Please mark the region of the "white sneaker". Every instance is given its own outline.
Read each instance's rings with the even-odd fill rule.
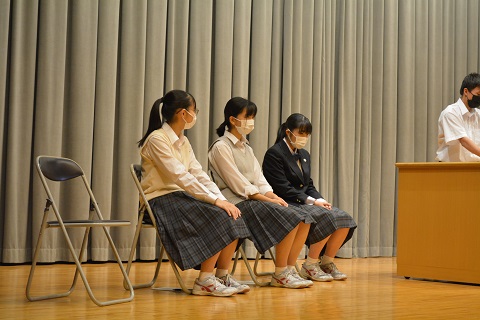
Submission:
[[[309,265],[308,266],[306,262],[305,263],[304,262],[300,271],[300,276],[301,276],[306,279],[310,279],[316,281],[323,282],[332,281],[333,277],[329,274],[325,273],[321,268],[319,264],[320,263],[317,263]]]
[[[197,277],[191,294],[198,295],[207,295],[218,296],[222,297],[231,296],[237,293],[237,289],[233,287],[228,287],[223,284],[222,281],[217,278],[213,275],[207,277],[204,281],[200,281]]]
[[[296,277],[289,269],[285,269],[283,272],[277,275],[273,273],[272,278],[270,284],[271,286],[297,289],[298,288],[304,288],[308,286],[306,282],[304,282],[309,280],[307,280],[301,279],[301,280]]]
[[[295,269],[294,270],[290,270],[291,274],[297,279],[303,283],[305,287],[308,287],[313,286],[313,282],[311,280],[305,279],[298,274]]]
[[[229,274],[225,275],[225,276],[218,278],[222,281],[225,286],[238,289],[237,290],[237,293],[241,294],[242,293],[246,293],[250,291],[250,287],[247,285],[239,283],[234,277]]]
[[[321,269],[326,273],[331,275],[332,276],[334,280],[343,280],[347,279],[347,275],[339,271],[336,266],[335,263],[331,262],[331,263],[324,264],[320,264]]]

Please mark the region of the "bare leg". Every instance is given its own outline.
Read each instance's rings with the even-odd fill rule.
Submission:
[[[276,267],[286,267],[287,265],[287,260],[293,243],[299,226],[298,226],[292,230],[281,242],[276,245]]]
[[[230,266],[232,259],[234,253],[237,246],[238,240],[239,239],[237,239],[220,251],[220,254],[218,258],[217,264],[217,268],[220,269],[224,269],[228,270]]]
[[[305,243],[306,238],[307,238],[310,227],[310,224],[306,224],[302,222],[300,222],[297,232],[288,256],[287,265],[291,266],[295,265],[299,254]]]
[[[219,256],[221,252],[221,251],[219,252],[210,258],[204,261],[201,265],[201,267],[200,272],[204,272],[213,273],[214,268]]]
[[[325,255],[329,257],[334,258],[339,249],[343,243],[349,231],[349,228],[343,228],[336,230],[330,237],[330,238],[327,243],[326,248]]]
[[[328,237],[316,243],[310,245],[308,256],[313,259],[318,259],[321,252],[323,248],[329,239],[330,237],[329,235]]]

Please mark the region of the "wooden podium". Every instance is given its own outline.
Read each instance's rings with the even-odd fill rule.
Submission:
[[[447,163],[429,162],[427,163],[395,163],[398,170],[398,213],[397,236],[397,274],[401,276],[439,280],[480,284],[480,163]]]

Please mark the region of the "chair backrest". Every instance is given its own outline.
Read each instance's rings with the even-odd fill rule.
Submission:
[[[139,214],[143,212],[144,213],[143,218],[143,223],[155,225],[154,216],[150,206],[141,186],[140,182],[142,179],[142,168],[140,164],[131,164],[130,169],[133,178],[138,191],[140,199],[139,204]]]
[[[91,189],[88,180],[79,164],[72,160],[67,158],[48,156],[38,156],[36,159],[36,167],[41,181],[47,194],[47,206],[49,200],[53,207],[58,219],[59,219],[59,211],[54,199],[53,195],[49,187],[47,180],[48,179],[55,182],[62,182],[76,178],[80,178],[83,182],[84,187],[90,198],[90,210],[91,212],[95,211],[98,218],[103,220],[103,218],[92,190]]]
[[[37,167],[42,173],[45,177],[53,181],[64,181],[78,177],[83,175],[83,171],[78,164],[74,161],[70,159],[58,157],[44,156],[38,156],[37,159]]]
[[[133,169],[136,175],[139,182],[142,180],[142,168],[140,164],[133,164]]]

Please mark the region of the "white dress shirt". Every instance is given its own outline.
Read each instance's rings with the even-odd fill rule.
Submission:
[[[148,200],[166,194],[177,191],[185,191],[199,200],[213,204],[218,198],[226,200],[216,185],[202,169],[200,164],[195,157],[193,150],[187,138],[182,133],[179,138],[171,127],[165,122],[161,128],[151,133],[145,142],[140,152],[142,159],[142,166],[145,172],[142,181],[142,187],[146,195]]]
[[[438,122],[438,147],[436,160],[444,162],[476,162],[480,161],[480,157],[470,152],[460,144],[459,139],[463,137],[469,137],[475,144],[480,145],[480,111],[477,109],[468,110],[460,98],[457,102],[446,107],[441,113]]]
[[[234,135],[225,130],[224,137],[230,140],[238,152],[240,152],[246,155],[245,159],[250,159],[250,163],[245,164],[245,174],[241,172],[235,161],[231,147],[228,142],[220,140],[216,141],[210,149],[208,154],[209,164],[211,168],[223,181],[217,181],[221,190],[224,182],[226,187],[231,190],[235,195],[243,200],[248,199],[248,196],[259,193],[263,195],[268,192],[273,190],[265,178],[262,172],[261,167],[258,161],[254,156],[252,148],[250,147],[246,138],[242,136],[241,140],[237,139]],[[228,196],[226,192],[228,200],[234,203],[238,202]],[[251,177],[249,180],[246,175]]]

